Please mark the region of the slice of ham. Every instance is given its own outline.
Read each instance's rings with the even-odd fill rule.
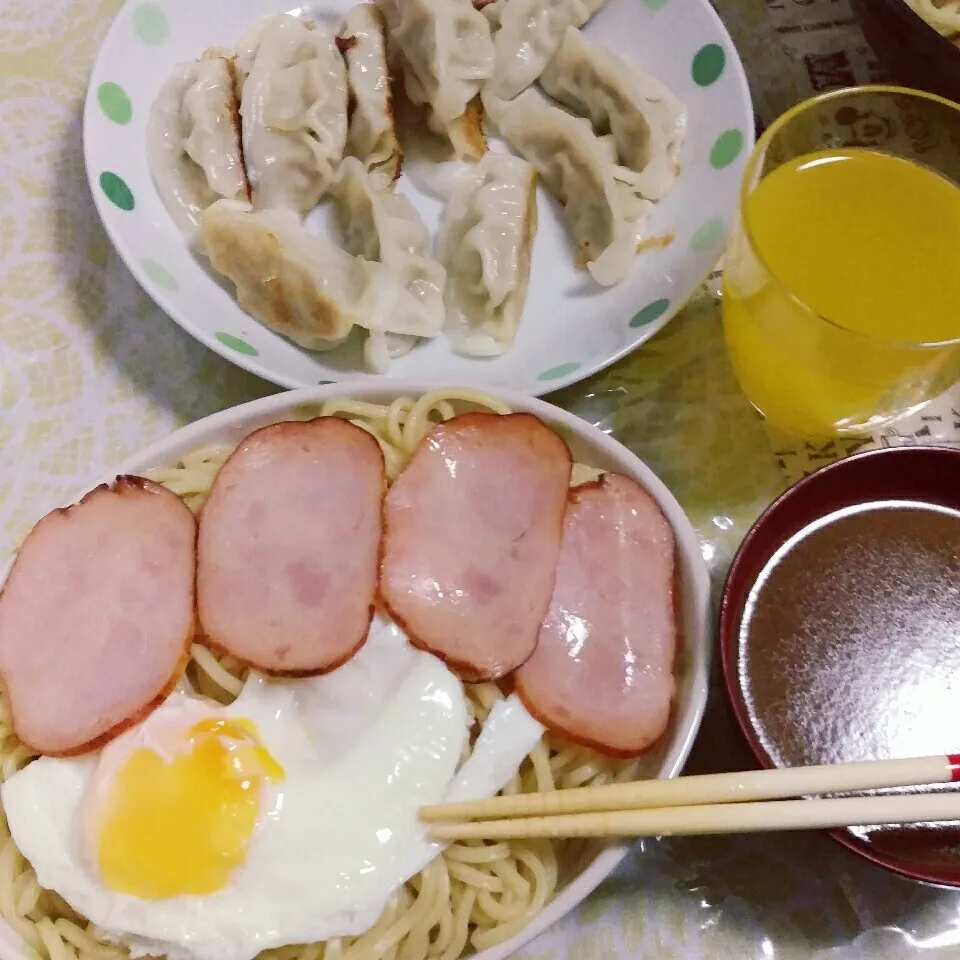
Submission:
[[[661,736],[667,725],[674,688],[673,667],[676,639],[673,595],[675,546],[672,528],[650,495],[634,481],[616,474],[607,474],[571,490],[552,602],[542,625],[535,653],[515,672],[515,690],[531,714],[547,727],[580,744],[615,757],[632,757],[642,752]]]
[[[571,468],[571,454],[562,439],[531,414],[468,413],[439,424],[426,437],[388,493],[385,503],[385,534],[380,589],[385,606],[417,646],[436,654],[468,680],[494,679],[509,673],[533,653],[539,626],[550,602]]]
[[[33,750],[47,755],[69,756],[95,749],[147,715],[170,693],[184,669],[195,628],[195,560],[196,522],[192,513],[176,495],[147,479],[126,476],[92,490],[78,504],[51,512],[37,523],[20,548],[0,597],[0,671],[8,691],[16,735]]]
[[[383,455],[376,439],[359,427],[333,416],[304,421],[283,422],[262,428],[245,437],[220,470],[201,514],[198,547],[198,613],[207,643],[266,673],[281,676],[305,676],[327,672],[347,661],[361,646],[367,635],[375,603],[385,476]]]

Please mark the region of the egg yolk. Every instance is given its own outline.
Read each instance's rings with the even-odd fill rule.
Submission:
[[[131,752],[116,773],[100,813],[96,857],[102,881],[112,889],[145,899],[208,894],[224,887],[232,870],[244,861],[249,840],[258,818],[263,783],[283,780],[283,770],[260,743],[254,725],[244,720],[208,719],[191,726],[181,748],[170,760],[143,746]]]

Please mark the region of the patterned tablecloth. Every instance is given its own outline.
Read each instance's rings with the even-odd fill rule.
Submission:
[[[121,0],[0,0],[0,552],[5,554],[35,519],[113,464],[176,426],[275,389],[233,367],[193,341],[154,307],[118,260],[98,223],[83,175],[80,116],[86,79],[100,39]],[[737,839],[703,838],[643,843],[621,871],[579,910],[524,951],[528,960],[645,957],[661,960],[793,960],[797,958],[960,958],[960,896],[926,888],[887,875],[856,859],[820,835]],[[615,434],[649,463],[675,492],[698,528],[717,583],[750,521],[787,482],[850,449],[834,443],[819,447],[771,435],[739,394],[724,355],[715,294],[708,287],[654,341],[607,372],[553,398]],[[761,124],[812,92],[883,76],[844,0],[716,0],[750,73]],[[718,689],[690,764],[697,771],[738,768],[750,762]],[[923,414],[873,439],[875,445],[960,435],[959,391],[932,404]]]

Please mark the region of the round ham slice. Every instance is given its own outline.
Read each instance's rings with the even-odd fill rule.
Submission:
[[[596,480],[570,490],[555,588],[533,655],[515,672],[515,690],[531,714],[547,727],[580,744],[615,757],[632,757],[642,752],[661,736],[667,725],[674,688],[673,669],[676,641],[673,592],[675,547],[672,528],[650,495],[634,481],[619,475],[605,473]]]
[[[536,643],[538,629],[550,601],[559,550],[564,509],[571,470],[571,455],[562,439],[531,414],[468,413],[440,424],[430,432],[387,494],[384,513],[385,533],[380,589],[385,606],[417,646],[436,654],[468,680],[494,679],[506,675],[530,656]]]
[[[347,661],[363,644],[371,622],[376,592],[385,475],[383,455],[375,437],[336,416],[304,421],[281,422],[256,430],[244,439],[220,470],[201,514],[198,545],[198,614],[206,642],[267,673],[280,676],[305,676],[327,672]]]
[[[8,691],[16,735],[37,753],[65,757],[95,749],[144,717],[171,692],[184,668],[195,627],[194,604],[196,523],[193,514],[176,495],[147,479],[126,476],[92,490],[78,504],[51,512],[37,523],[20,548],[0,597],[0,671]]]

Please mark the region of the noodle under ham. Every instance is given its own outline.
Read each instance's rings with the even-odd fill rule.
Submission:
[[[375,926],[360,936],[268,950],[259,956],[273,960],[452,960],[499,943],[515,935],[544,907],[562,881],[562,866],[582,857],[585,848],[548,840],[499,842],[456,842],[395,893]],[[4,823],[0,823],[0,915],[22,939],[27,960],[128,960],[126,948],[99,940],[96,929],[55,894],[39,887],[34,872],[15,846]],[[342,416],[374,436],[383,450],[388,481],[395,479],[431,426],[466,409],[484,409],[503,414],[511,412],[504,404],[477,391],[437,390],[417,399],[404,397],[383,405],[338,398],[296,413],[302,419],[320,415]],[[547,734],[526,758],[503,793],[540,792],[636,778],[641,761],[618,761]],[[202,506],[219,469],[233,449],[230,444],[202,448],[184,457],[176,466],[150,471],[150,477],[179,495],[195,512]],[[198,693],[225,705],[233,701],[242,689],[245,670],[235,661],[194,643],[186,674]],[[6,698],[0,698],[0,777],[5,780],[33,758],[29,751],[16,739]],[[465,685],[475,736],[493,705],[505,696],[493,682]],[[600,472],[576,463],[571,482],[576,486]]]

